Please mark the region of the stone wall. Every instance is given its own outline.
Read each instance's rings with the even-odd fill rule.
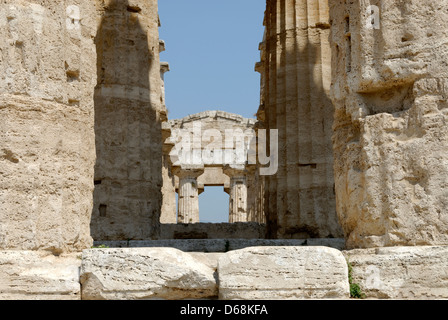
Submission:
[[[266,31],[264,42],[260,45],[261,53],[261,61],[256,68],[261,74],[261,106],[258,113],[258,118],[266,129],[278,129],[279,141],[279,169],[276,175],[266,177],[264,206],[267,219],[269,237],[290,238],[325,237],[338,237],[343,234],[337,219],[335,203],[332,144],[331,140],[334,108],[329,98],[331,78],[331,57],[329,39],[330,31],[328,1],[302,0],[269,0],[267,4],[265,20]]]
[[[160,48],[158,30],[159,24],[157,0],[145,1],[129,0],[103,0],[99,9],[99,24],[96,39],[98,61],[96,69],[98,82],[95,92],[95,132],[97,155],[95,175],[94,207],[91,226],[94,240],[102,240],[150,239],[157,236],[162,200],[162,140],[161,123],[166,116],[159,55]]]
[[[266,225],[254,222],[239,222],[237,223],[207,223],[185,224],[161,224],[160,229],[160,239],[264,239],[266,232]]]
[[[343,1],[331,1],[330,9],[332,24],[332,98],[336,108],[334,130],[334,149],[337,210],[349,247],[367,247],[409,245],[436,245],[448,243],[448,177],[447,80],[446,45],[448,21],[446,1],[413,0],[407,1]]]
[[[66,251],[78,251],[91,246],[92,240],[89,231],[89,225],[92,208],[93,174],[95,155],[93,92],[96,80],[96,54],[93,40],[96,32],[96,13],[95,2],[86,0],[52,1],[37,0],[29,1],[7,1],[0,2],[0,227],[0,248],[22,250],[49,250],[55,253]]]

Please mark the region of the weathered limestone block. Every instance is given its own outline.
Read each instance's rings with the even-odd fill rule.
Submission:
[[[188,254],[172,248],[141,248],[137,249],[94,249],[84,251],[81,272],[82,300],[124,300],[147,299],[166,299],[170,300],[211,298],[217,296],[217,285],[214,276],[214,269],[194,259]]]
[[[0,300],[77,300],[81,299],[81,287],[79,281],[79,269],[81,265],[80,253],[65,254],[58,257],[46,252],[38,251],[0,251]]]
[[[448,299],[448,247],[426,247],[403,247],[368,249],[359,249],[343,252],[352,266],[353,282],[359,284],[366,298],[381,299]]]
[[[177,224],[177,208],[176,199],[175,178],[171,170],[171,165],[169,159],[169,155],[164,151],[163,159],[162,176],[163,180],[162,191],[163,198],[162,199],[162,203],[160,219],[161,224]]]
[[[91,246],[89,225],[92,208],[93,168],[95,159],[93,94],[96,79],[95,72],[96,54],[93,40],[96,28],[95,2],[87,0],[53,1],[36,0],[30,1],[6,1],[0,3],[0,249],[49,250],[56,253],[81,250]]]
[[[206,265],[216,272],[217,271],[218,263],[220,257],[226,253],[208,252],[190,252],[189,254],[198,262],[202,263]]]
[[[245,300],[250,299],[345,299],[349,297],[348,267],[345,259],[341,252],[335,249],[323,247],[263,247],[259,248],[249,248],[230,252],[221,257],[218,263],[219,293],[220,299],[226,300],[239,299]]]
[[[448,118],[448,76],[446,44],[448,25],[447,3],[428,1],[336,1],[329,3],[332,21],[333,74],[332,97],[336,108],[334,129],[335,179],[337,211],[349,248],[419,245],[448,245],[448,129],[446,125]],[[369,5],[375,5],[379,10],[379,15],[372,14],[375,10]]]

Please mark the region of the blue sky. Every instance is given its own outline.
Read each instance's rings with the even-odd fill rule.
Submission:
[[[166,104],[169,111],[169,118],[174,119],[208,110],[219,110],[239,114],[245,117],[253,118],[258,109],[260,101],[260,75],[254,71],[255,63],[260,60],[258,45],[262,40],[264,31],[263,22],[266,0],[159,0],[159,14],[161,22],[160,37],[166,44],[166,51],[161,54],[161,61],[169,62],[171,71],[165,75]],[[226,222],[228,218],[228,195],[224,193],[223,188],[207,188],[200,198],[200,208],[201,222]]]
[[[262,25],[265,7],[265,0],[159,0],[159,13],[161,21],[160,38],[166,42],[166,51],[161,54],[161,60],[170,63],[171,71],[166,74],[166,103],[170,113],[170,119],[182,117],[199,112],[216,109],[240,114],[246,117],[253,117],[259,107],[260,85],[260,75],[254,71],[255,64],[260,59],[258,45],[262,41],[264,29]]]

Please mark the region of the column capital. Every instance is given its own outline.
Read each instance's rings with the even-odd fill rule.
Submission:
[[[191,178],[195,179],[204,173],[205,168],[200,166],[191,166],[187,167],[183,166],[184,167],[173,167],[172,170],[173,174],[177,176],[181,179]]]
[[[230,179],[237,177],[246,177],[248,173],[248,171],[244,165],[238,166],[233,166],[227,165],[223,167],[223,173],[230,177]]]

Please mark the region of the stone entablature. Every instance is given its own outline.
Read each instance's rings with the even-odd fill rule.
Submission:
[[[173,128],[180,128],[185,126],[189,123],[199,120],[212,119],[220,119],[234,122],[242,128],[253,128],[257,121],[256,119],[244,118],[243,116],[223,111],[205,111],[199,113],[190,115],[180,119],[176,119],[168,121],[168,124]]]

